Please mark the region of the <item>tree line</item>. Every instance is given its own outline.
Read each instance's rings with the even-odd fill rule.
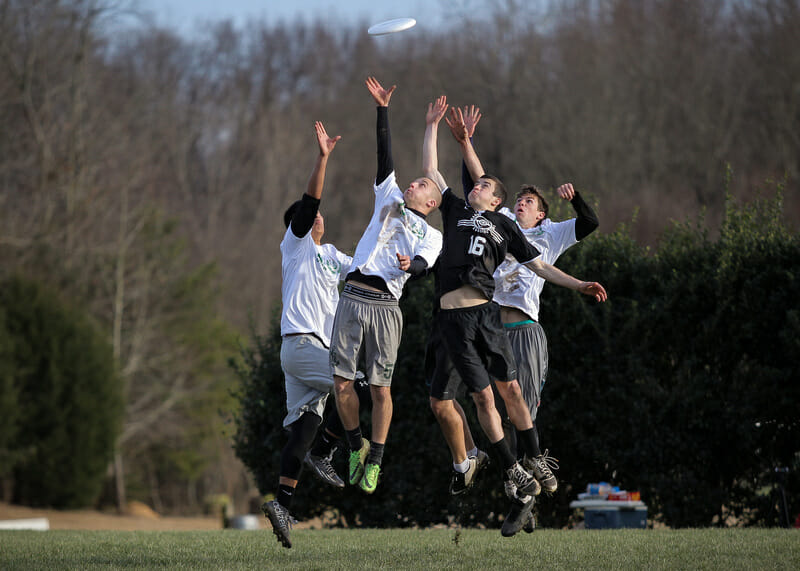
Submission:
[[[197,509],[210,490],[242,495],[248,486],[242,467],[233,459],[218,411],[236,409],[228,390],[236,381],[226,362],[250,327],[267,332],[280,290],[278,247],[283,231],[279,213],[303,191],[313,153],[313,120],[323,120],[330,133],[344,136],[329,170],[323,210],[328,239],[344,250],[353,247],[370,215],[374,156],[374,110],[362,83],[368,74],[399,87],[390,109],[395,161],[401,182],[417,176],[426,104],[442,92],[456,105],[477,104],[485,112],[475,140],[485,164],[513,189],[525,181],[547,188],[568,181],[595,199],[604,234],[635,218],[629,232],[639,244],[655,245],[669,221],[704,214],[703,222],[715,235],[723,220],[726,164],[736,172],[728,189],[739,198],[771,178],[783,185],[784,219],[793,228],[799,219],[800,56],[795,48],[800,6],[796,0],[712,1],[659,0],[528,3],[512,0],[494,2],[487,17],[453,14],[452,27],[432,33],[421,25],[408,33],[372,39],[362,24],[333,29],[321,21],[277,25],[212,22],[189,38],[143,21],[118,28],[132,16],[120,3],[102,0],[1,0],[0,15],[0,276],[23,275],[53,288],[92,317],[107,338],[117,367],[125,407],[112,457],[114,484],[104,494],[123,501],[127,493],[166,510]],[[439,163],[450,181],[458,177],[458,149],[443,140]]]

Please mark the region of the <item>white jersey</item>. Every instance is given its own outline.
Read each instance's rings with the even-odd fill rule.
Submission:
[[[429,225],[425,219],[406,208],[402,192],[396,182],[396,173],[392,172],[380,185],[375,185],[375,206],[371,220],[357,246],[350,271],[359,270],[362,274],[377,276],[385,281],[390,292],[397,300],[401,297],[404,284],[410,275],[399,268],[396,254],[409,255],[412,259],[419,254],[431,268],[440,252],[442,245],[442,233]]]
[[[545,280],[513,258],[507,256],[505,261],[498,267],[493,275],[496,287],[493,300],[500,305],[519,309],[536,321],[539,321],[539,299]],[[527,240],[541,252],[543,262],[553,264],[564,251],[577,242],[575,231],[576,218],[561,222],[555,222],[545,218],[538,226],[527,229],[520,229]],[[514,220],[514,214],[504,207],[501,212]]]
[[[349,267],[352,262],[352,258],[339,251],[331,244],[318,245],[314,243],[310,230],[304,237],[297,238],[289,226],[280,247],[282,256],[282,298],[281,335],[293,333],[314,333],[329,347],[335,313],[339,298],[338,282],[343,280]]]

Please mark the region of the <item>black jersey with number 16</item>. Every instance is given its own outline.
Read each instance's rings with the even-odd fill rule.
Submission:
[[[514,221],[501,214],[491,211],[476,211],[464,200],[457,197],[448,187],[443,194],[443,199],[440,208],[442,216],[444,233],[443,246],[438,262],[438,287],[437,298],[464,285],[469,285],[480,290],[491,300],[495,289],[493,274],[497,266],[510,254],[521,263],[528,262],[539,256],[540,252],[525,239]]]

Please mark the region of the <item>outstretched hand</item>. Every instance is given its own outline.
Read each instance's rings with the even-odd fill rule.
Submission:
[[[578,290],[582,293],[589,296],[593,296],[598,302],[602,302],[606,301],[608,296],[606,291],[602,285],[596,282],[584,282]]]
[[[388,106],[393,92],[396,88],[395,84],[388,90],[383,88],[376,78],[369,76],[365,82],[367,87],[378,106],[384,107]]]
[[[443,95],[436,99],[436,102],[428,104],[428,110],[426,114],[426,124],[438,124],[444,116],[448,107],[446,100],[446,96]]]
[[[467,136],[471,138],[474,134],[475,129],[481,117],[480,109],[474,105],[467,107],[466,105],[463,109],[462,114],[463,119],[467,132]]]
[[[568,200],[568,201],[574,199],[575,193],[572,183],[567,183],[562,185],[557,188],[557,193],[561,199]]]
[[[463,113],[461,109],[456,107],[451,107],[449,116],[445,119],[455,139],[460,142],[467,140],[469,136]]]
[[[329,155],[334,148],[336,144],[341,138],[341,136],[337,136],[331,139],[327,134],[322,122],[316,120],[315,125],[315,129],[320,151],[320,155],[324,157]]]

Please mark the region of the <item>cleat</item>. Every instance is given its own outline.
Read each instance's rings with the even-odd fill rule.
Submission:
[[[462,473],[458,472],[454,469],[452,475],[449,489],[450,495],[458,495],[463,493],[473,485],[478,471],[478,462],[476,457],[468,457],[469,466],[466,472]]]
[[[517,534],[530,519],[532,510],[534,503],[534,496],[526,495],[521,497],[517,496],[512,501],[511,509],[502,526],[501,533],[503,537],[511,537]]]
[[[533,458],[525,458],[524,463],[525,468],[531,472],[540,483],[542,488],[549,493],[555,492],[558,486],[558,481],[551,470],[558,470],[558,460],[548,455],[549,450],[546,450],[544,454]]]
[[[516,497],[517,487],[512,481],[508,480],[504,480],[504,490],[506,495],[509,499],[513,499]]]
[[[352,485],[358,485],[361,480],[364,473],[364,464],[369,452],[370,445],[366,439],[362,438],[362,446],[359,450],[351,451],[349,459],[349,483]]]
[[[479,471],[490,464],[490,459],[489,455],[485,452],[479,449],[474,457],[476,458],[477,464],[476,470]]]
[[[506,479],[511,481],[518,488],[518,492],[524,494],[533,496],[538,495],[541,491],[541,486],[535,477],[524,469],[518,462],[515,462],[513,466],[506,470]]]
[[[333,452],[328,456],[318,456],[312,455],[309,450],[304,459],[304,463],[314,474],[320,480],[334,487],[341,488],[345,486],[344,482],[337,474],[331,463]]]
[[[296,522],[287,509],[282,506],[278,501],[275,500],[264,503],[261,508],[265,515],[272,525],[273,531],[279,542],[286,548],[292,548],[290,537],[290,530],[292,526]]]
[[[371,495],[376,489],[378,482],[379,475],[381,467],[377,464],[371,463],[365,465],[363,476],[360,483],[361,490]]]
[[[527,533],[533,533],[535,529],[535,519],[532,510],[526,523],[524,524],[522,529]]]

